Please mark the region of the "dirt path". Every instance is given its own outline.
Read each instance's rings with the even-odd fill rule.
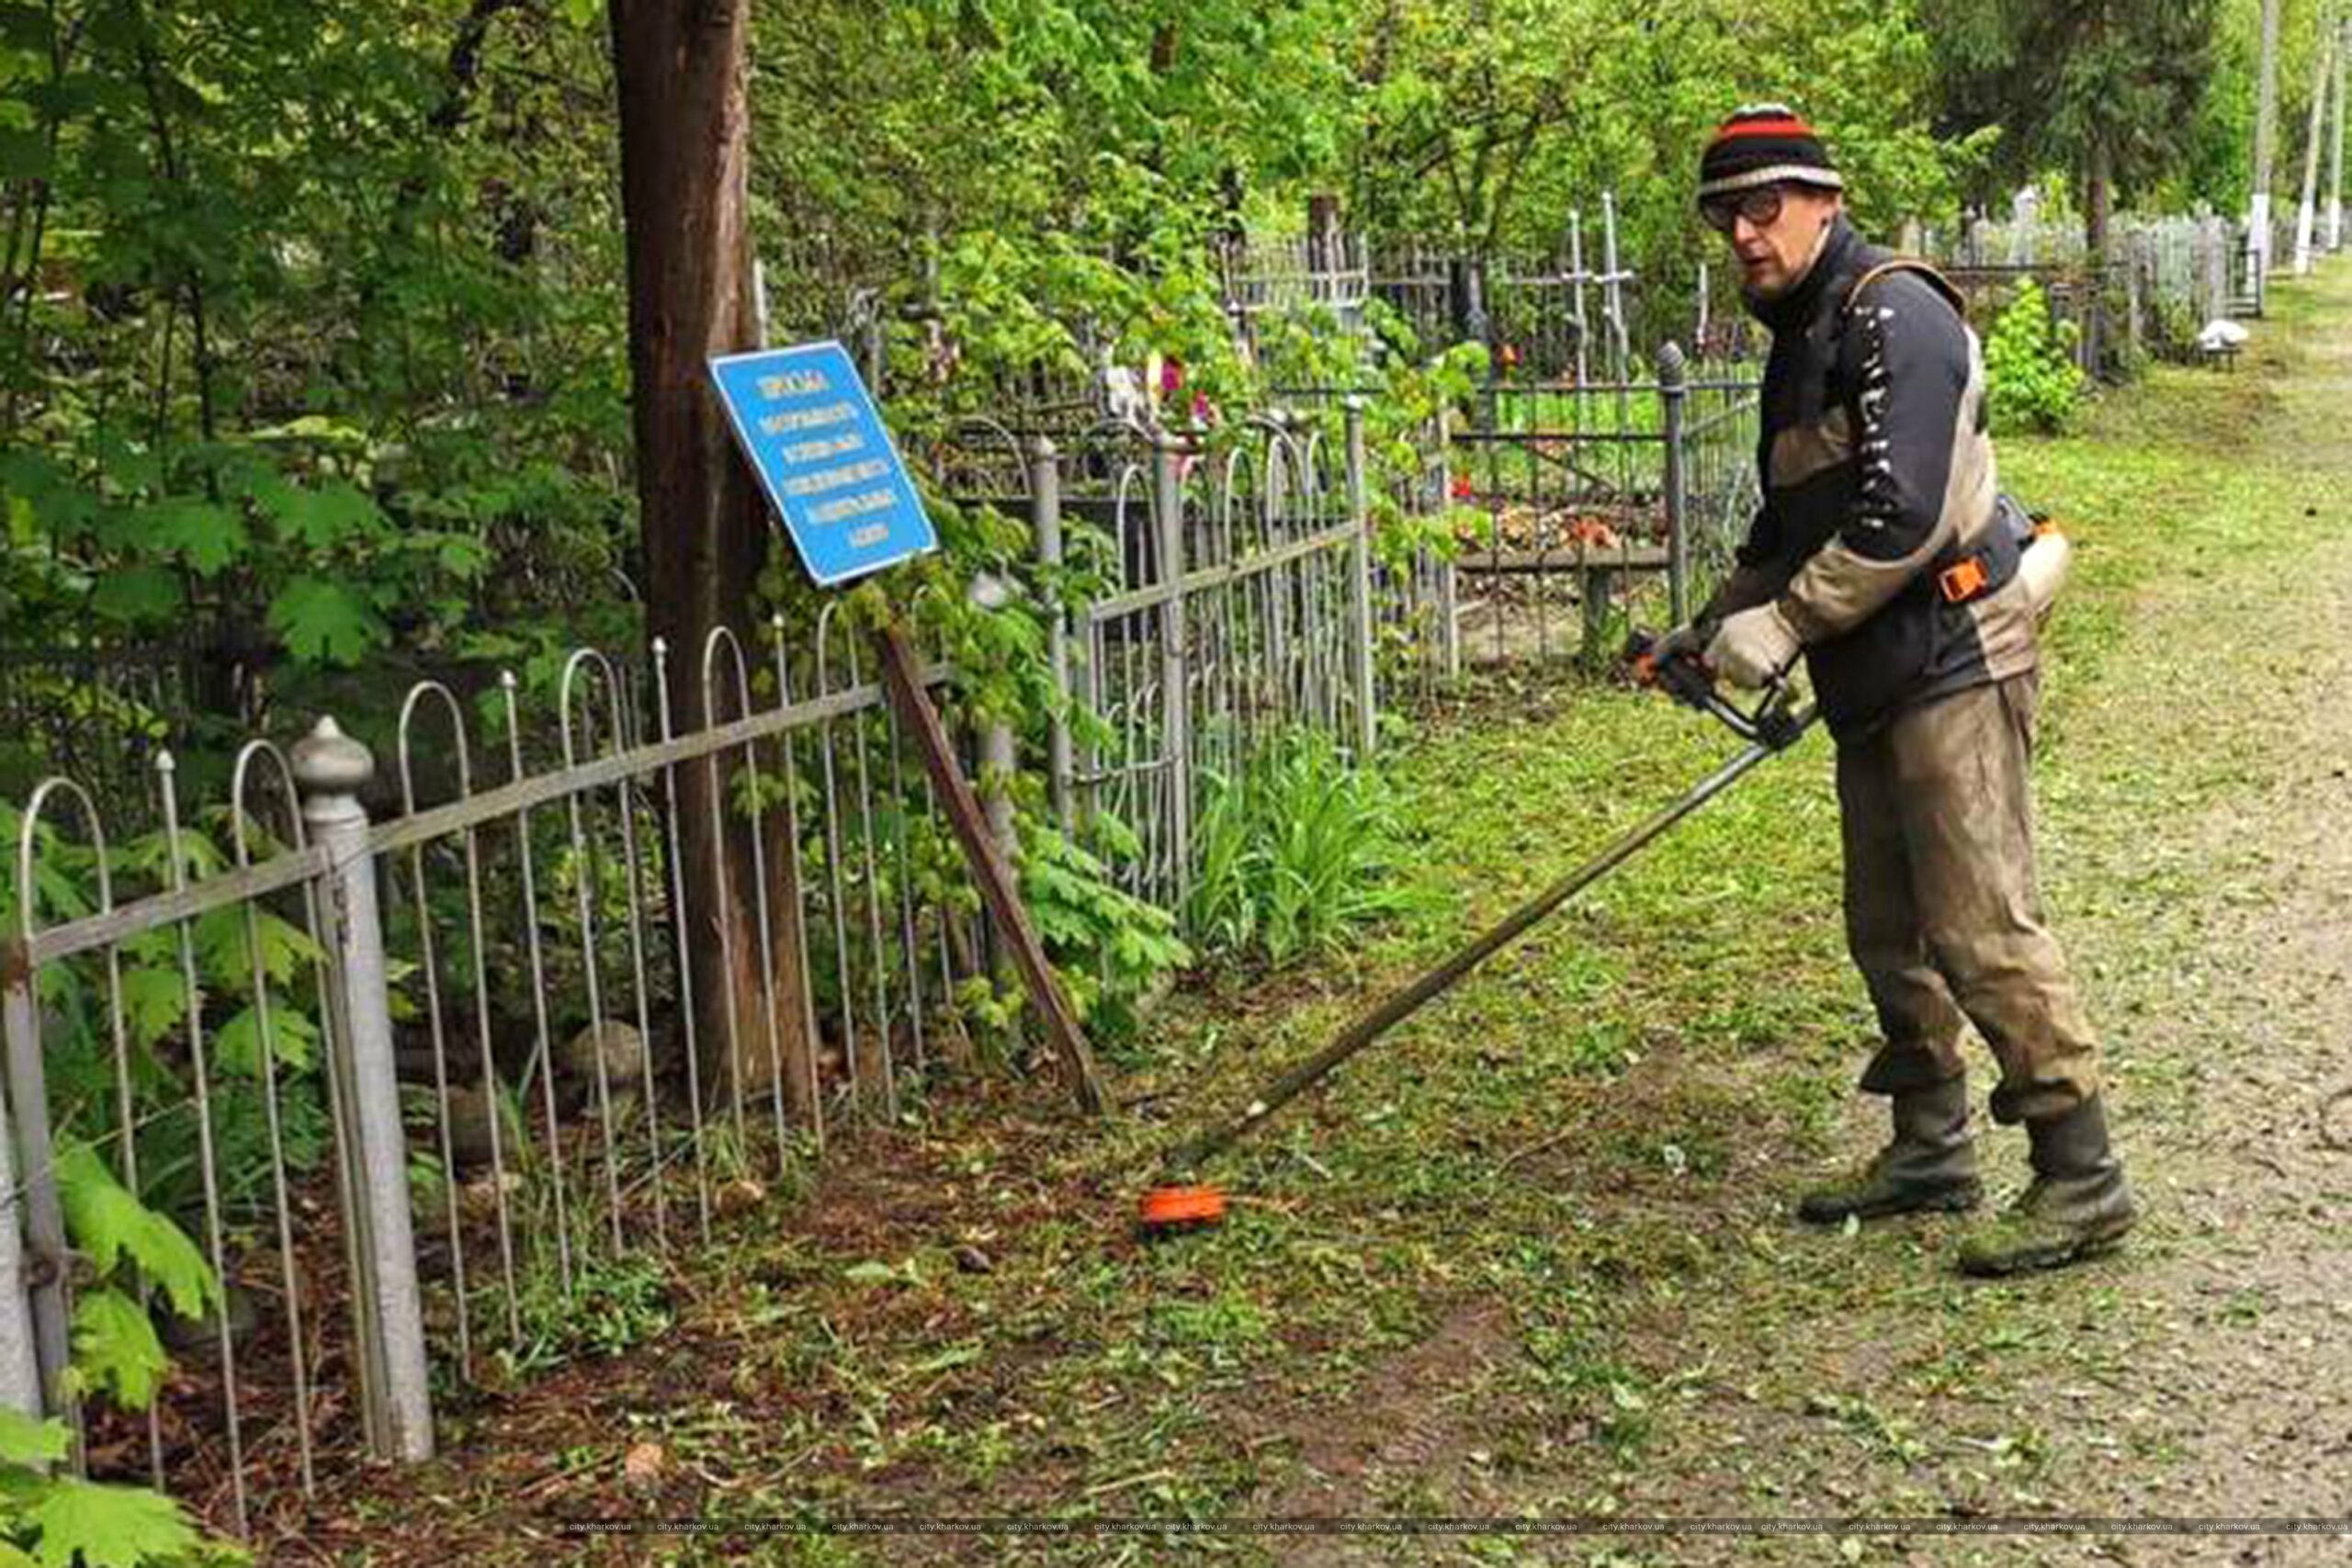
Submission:
[[[2003,1517],[2275,1520],[2352,1514],[2352,276],[2339,266],[2289,323],[2268,323],[2245,374],[2275,378],[2256,423],[2150,433],[2188,444],[2218,532],[2197,567],[2157,578],[2102,633],[2096,676],[2064,702],[2057,788],[2044,792],[2045,862],[2057,916],[2107,1036],[2120,1138],[2148,1215],[2132,1247],[2117,1257],[2044,1279],[1984,1287],[1950,1277],[1955,1222],[1900,1222],[1845,1236],[1804,1235],[1785,1217],[1798,1175],[1769,1142],[1738,1149],[1712,1204],[1676,1222],[1707,1251],[1705,1285],[1657,1288],[1627,1323],[1642,1437],[1628,1451],[1584,1441],[1542,1405],[1516,1404],[1495,1370],[1512,1351],[1490,1320],[1464,1308],[1310,1441],[1276,1511],[1342,1514],[1392,1508],[1406,1496],[1440,1514],[1613,1512],[1623,1517],[1905,1516],[1959,1521]],[[1637,1562],[2343,1562],[2352,1551],[2346,1534],[1972,1536],[1922,1530],[1739,1539],[1498,1540],[1476,1555]],[[2231,555],[2232,506],[2301,509],[2301,547]],[[1426,1557],[1427,1546],[1325,1540],[1299,1551],[1302,1562]],[[1987,1141],[1996,1194],[2022,1184],[2022,1138],[1996,1130]],[[1539,1459],[1496,1476],[1489,1451],[1532,1422]],[[1866,1153],[1883,1131],[1858,1105],[1842,1118],[1839,1155]]]

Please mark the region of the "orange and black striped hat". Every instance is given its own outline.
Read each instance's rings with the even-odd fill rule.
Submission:
[[[1702,154],[1697,199],[1702,201],[1767,185],[1786,182],[1841,190],[1844,186],[1817,132],[1793,110],[1782,105],[1769,103],[1740,107],[1719,126]]]

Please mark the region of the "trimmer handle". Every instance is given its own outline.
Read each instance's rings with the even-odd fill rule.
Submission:
[[[1656,651],[1659,637],[1637,629],[1629,635],[1624,656],[1637,684],[1662,690],[1677,702],[1713,716],[1739,738],[1778,751],[1798,739],[1812,718],[1811,710],[1799,711],[1785,674],[1773,677],[1754,708],[1743,711],[1722,695],[1711,672],[1697,654],[1682,650],[1660,658]]]

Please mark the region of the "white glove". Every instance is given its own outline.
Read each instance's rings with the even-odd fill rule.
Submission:
[[[1775,603],[1769,603],[1728,616],[1708,647],[1703,660],[1713,671],[1740,688],[1758,688],[1784,671],[1801,650],[1801,641]]]

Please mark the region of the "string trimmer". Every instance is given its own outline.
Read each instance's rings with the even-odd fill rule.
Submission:
[[[1696,654],[1680,651],[1660,660],[1655,652],[1657,639],[1636,631],[1625,651],[1636,682],[1662,690],[1679,703],[1713,716],[1747,744],[1679,799],[1540,892],[1498,922],[1364,1011],[1318,1052],[1272,1080],[1239,1115],[1173,1149],[1162,1165],[1169,1179],[1143,1195],[1139,1219],[1146,1231],[1216,1223],[1225,1213],[1225,1195],[1217,1187],[1182,1179],[1272,1118],[1280,1109],[1464,978],[1468,973],[1734,784],[1765,758],[1793,744],[1814,722],[1813,705],[1800,705],[1785,681],[1775,682],[1751,709],[1742,710],[1724,696]]]

